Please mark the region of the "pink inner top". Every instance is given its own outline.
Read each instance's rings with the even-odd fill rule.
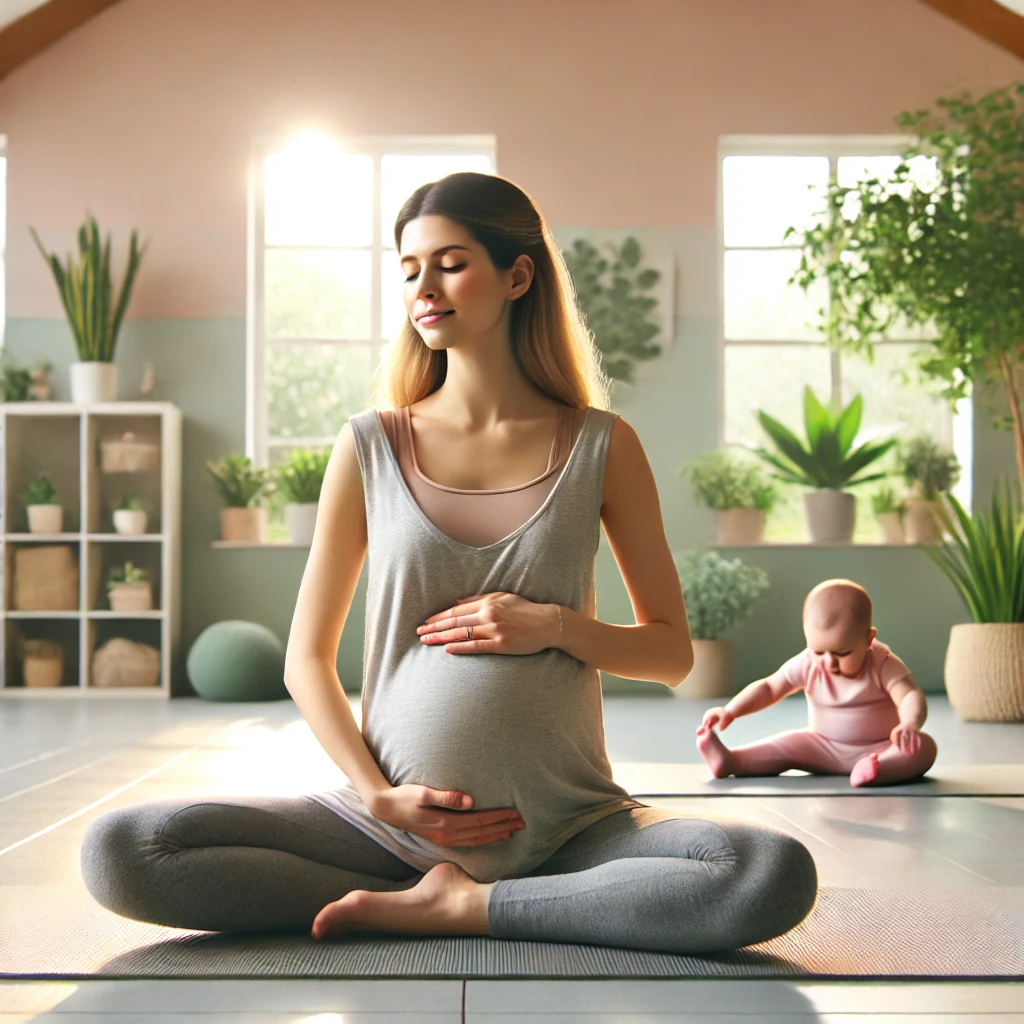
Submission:
[[[804,689],[808,701],[809,727],[825,738],[844,743],[872,743],[887,739],[891,731],[899,722],[898,712],[889,692],[894,683],[909,676],[909,668],[883,643],[873,640],[860,673],[857,677],[832,675],[818,656],[808,648],[787,661],[778,671],[792,685]]]
[[[480,547],[499,541],[517,530],[541,507],[555,485],[571,451],[577,432],[577,423],[584,411],[560,405],[546,469],[540,476],[523,484],[502,489],[478,490],[453,488],[432,481],[420,470],[416,455],[409,409],[380,410],[383,425],[404,479],[415,501],[426,516],[441,532],[463,544]]]

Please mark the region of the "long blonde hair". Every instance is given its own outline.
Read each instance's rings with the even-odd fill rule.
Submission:
[[[521,253],[530,256],[536,269],[530,289],[513,303],[510,320],[510,338],[513,354],[526,377],[547,395],[575,408],[610,408],[609,379],[600,368],[600,353],[578,310],[573,284],[560,251],[539,209],[527,194],[507,179],[482,173],[459,172],[419,187],[408,199],[397,216],[394,232],[396,249],[406,224],[421,215],[443,215],[466,229],[485,248],[497,269],[508,270]],[[447,351],[429,349],[407,317],[398,335],[384,346],[373,380],[368,408],[401,408],[419,401],[442,386],[447,373]]]

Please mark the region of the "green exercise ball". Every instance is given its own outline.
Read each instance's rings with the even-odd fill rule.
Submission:
[[[186,671],[191,684],[201,697],[214,701],[268,701],[289,697],[283,678],[285,654],[282,643],[270,629],[257,623],[239,620],[226,620],[211,625],[201,632],[192,645],[187,656]]]

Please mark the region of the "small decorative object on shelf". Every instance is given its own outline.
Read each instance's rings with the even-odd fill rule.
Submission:
[[[903,520],[908,507],[905,500],[898,498],[893,488],[889,486],[883,486],[871,497],[872,507],[882,531],[885,542],[891,544],[905,544],[905,538]]]
[[[138,535],[145,534],[147,523],[147,513],[143,501],[133,496],[123,494],[120,503],[112,512],[112,516],[115,533],[126,535]]]
[[[101,440],[102,459],[101,464],[104,473],[134,473],[159,470],[159,445],[153,441],[138,439],[133,431],[125,431],[120,438]]]
[[[39,534],[61,533],[63,521],[63,507],[55,500],[56,490],[49,476],[41,472],[35,480],[31,482],[25,490],[23,498],[27,511],[29,532]]]
[[[122,567],[112,566],[108,574],[107,589],[111,610],[121,612],[147,611],[152,609],[152,594],[148,571],[133,565],[132,561],[126,561]]]
[[[220,512],[221,540],[268,543],[268,519],[267,508],[257,503],[265,496],[269,497],[277,489],[270,469],[254,467],[250,458],[235,454],[229,454],[216,462],[206,461],[206,467],[214,478],[217,489],[226,506]]]
[[[15,365],[5,352],[0,352],[0,402],[49,401],[51,389],[46,377],[53,367],[49,361],[44,360],[38,363],[33,371]]]
[[[79,594],[79,570],[72,547],[64,544],[42,546],[34,545],[14,547],[13,609],[19,611],[73,611],[78,608]]]
[[[288,462],[277,468],[275,478],[280,492],[285,499],[285,517],[290,540],[295,544],[309,546],[312,541],[319,499],[330,454],[330,448],[317,451],[302,449],[292,452]]]
[[[51,641],[35,639],[22,640],[21,646],[24,686],[29,687],[56,687],[61,685],[63,674],[63,650],[59,644]]]
[[[160,675],[160,652],[149,645],[128,640],[124,638],[113,638],[94,651],[91,668],[92,672],[91,686],[101,688],[126,687],[153,687],[159,685]]]

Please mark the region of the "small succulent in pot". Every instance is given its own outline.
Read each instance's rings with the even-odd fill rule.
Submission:
[[[938,502],[941,495],[948,493],[959,480],[960,464],[954,452],[944,447],[928,435],[917,435],[904,442],[899,449],[900,470],[911,490],[906,517],[906,529],[908,542],[916,544],[934,544],[940,542],[941,536]]]
[[[127,561],[121,566],[113,566],[109,569],[106,584],[106,590],[112,611],[144,611],[152,609],[152,595],[148,570],[135,566],[131,561]]]
[[[24,489],[23,498],[28,517],[29,533],[61,533],[63,521],[63,507],[56,501],[57,493],[51,478],[46,473],[41,473]]]
[[[891,486],[886,485],[882,487],[871,496],[872,507],[883,533],[886,543],[899,544],[905,543],[903,518],[907,510],[907,503],[905,499],[898,495]]]
[[[299,449],[292,452],[287,462],[276,469],[275,477],[279,492],[286,500],[285,515],[289,536],[293,544],[307,546],[312,543],[319,498],[331,451],[329,447],[317,451],[310,449]]]
[[[250,458],[236,454],[230,454],[215,462],[207,460],[206,467],[214,479],[217,489],[226,507],[220,510],[221,540],[261,544],[268,541],[268,509],[260,502],[275,492],[276,488],[273,471],[268,468],[254,466]]]
[[[729,449],[702,454],[680,466],[680,474],[690,479],[695,497],[699,503],[714,511],[717,542],[724,544],[758,543],[763,537],[766,516],[778,501],[778,489],[757,463],[751,462],[751,456]]]
[[[112,516],[115,530],[118,534],[135,535],[146,533],[147,517],[147,512],[145,503],[135,496],[123,494],[119,503],[112,512]]]

